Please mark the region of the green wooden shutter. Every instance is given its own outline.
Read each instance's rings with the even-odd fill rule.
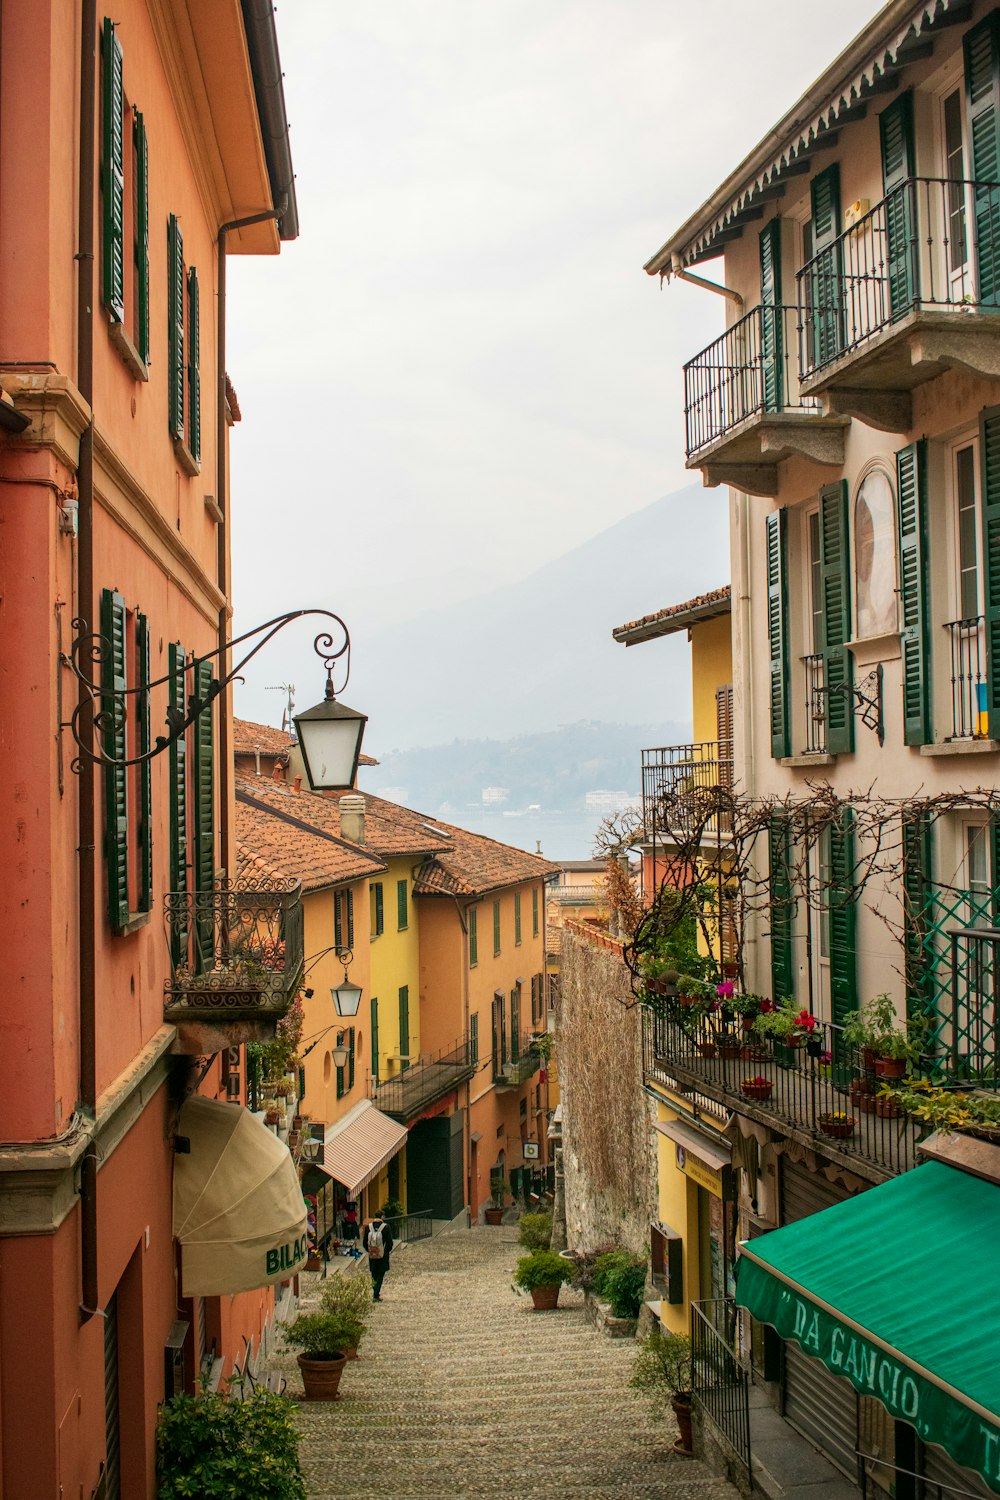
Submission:
[[[347,1086],[349,1091],[354,1087],[355,1079],[356,1051],[355,1036],[356,1038],[355,1028],[351,1027],[348,1031],[349,1059],[348,1060],[348,1081]]]
[[[410,1065],[408,1058],[410,1047],[409,1022],[409,997],[408,986],[399,987],[398,997],[399,1017],[399,1049],[402,1056],[401,1069],[406,1070]]]
[[[347,931],[347,948],[353,950],[354,945],[354,902],[353,891],[349,890],[346,893]]]
[[[374,996],[370,1001],[370,1068],[373,1081],[378,1082],[379,1078],[379,1036],[378,999]]]
[[[152,851],[153,847],[152,824],[151,761],[140,762],[137,769],[138,787],[140,896],[137,910],[148,913],[152,908]],[[148,687],[150,679],[150,635],[147,617],[139,612],[136,621],[137,666],[140,691],[137,696],[138,745],[140,754],[147,754],[152,746],[150,698]]]
[[[375,927],[376,935],[381,935],[384,930],[384,894],[382,882],[377,882],[374,887],[375,893]]]
[[[786,562],[786,543],[787,521],[784,509],[768,514],[766,518],[766,553],[768,604],[768,630],[770,665],[770,719],[772,754],[776,759],[790,755],[789,713],[788,709],[789,683],[787,631]]]
[[[194,691],[200,701],[209,700],[195,718],[193,728],[194,768],[194,887],[197,892],[207,895],[215,890],[214,794],[214,746],[212,692],[213,682],[211,663],[207,660],[196,663],[194,674]],[[205,902],[197,925],[201,962],[210,965],[214,960],[214,921],[210,905]]]
[[[923,745],[931,740],[929,697],[930,661],[927,524],[926,442],[921,440],[897,451],[897,524],[899,555],[904,734],[907,745]]]
[[[191,267],[188,276],[189,319],[188,334],[188,390],[189,408],[187,429],[189,451],[196,462],[200,462],[201,454],[200,364],[200,309],[198,276],[196,268]]]
[[[829,855],[830,883],[828,893],[828,904],[831,1002],[832,1018],[835,1024],[842,1025],[846,1014],[858,1007],[856,968],[855,868],[853,810],[846,806],[829,828]]]
[[[985,610],[986,661],[988,728],[991,738],[1000,737],[1000,405],[983,411],[980,421],[980,449],[983,541],[983,567]]]
[[[537,937],[539,934],[539,892],[537,887],[532,887],[532,926],[533,936]]]
[[[810,277],[809,298],[814,330],[814,362],[817,367],[822,367],[837,357],[843,345],[843,298],[842,247],[839,239],[840,217],[839,166],[834,164],[813,178],[811,185],[811,197],[814,255]]]
[[[479,1062],[479,1016],[478,1012],[471,1015],[470,1020],[469,1043],[469,1061],[473,1066]]]
[[[127,718],[127,699],[121,696],[127,689],[126,640],[126,610],[124,598],[112,590],[104,589],[101,596],[102,686],[105,691],[102,709],[109,718],[104,734],[104,752],[121,763],[128,756]],[[106,848],[108,879],[109,918],[113,929],[122,930],[128,923],[130,915],[128,880],[129,858],[127,771],[124,765],[105,766]]]
[[[188,883],[187,875],[188,855],[187,828],[187,754],[186,734],[170,741],[169,752],[170,814],[170,890],[177,893],[186,892]],[[168,700],[171,716],[184,715],[186,709],[185,676],[186,654],[178,644],[170,643],[168,650],[169,689]],[[187,958],[187,925],[185,920],[175,921],[171,935],[172,959],[176,965]]]
[[[761,288],[761,327],[760,331],[762,396],[765,411],[779,411],[783,405],[783,364],[781,305],[780,221],[776,217],[760,232],[759,240]]]
[[[336,1097],[339,1101],[346,1093],[345,1082],[346,1068],[337,1064],[335,1071],[336,1073]],[[345,1044],[345,1032],[337,1032],[334,1043],[338,1046]]]
[[[334,926],[335,948],[338,953],[344,948],[343,935],[343,925],[342,906],[343,894],[338,892],[334,896]]]
[[[890,317],[894,320],[909,311],[918,295],[917,238],[915,188],[913,183],[914,161],[912,93],[908,91],[893,100],[880,116],[880,135],[882,162],[883,190],[885,199],[886,275]]]
[[[820,491],[820,547],[823,649],[825,676],[825,704],[827,719],[827,749],[832,754],[852,751],[854,742],[853,700],[849,692],[853,682],[852,658],[846,644],[851,637],[851,623],[848,488],[846,481],[838,481]]]
[[[1000,307],[1000,193],[995,185],[1000,181],[1000,13],[994,11],[964,37],[967,108],[971,139],[971,175],[975,181],[973,213],[976,248],[977,289],[979,304],[986,309]]]
[[[148,143],[142,114],[136,110],[133,127],[136,181],[135,269],[136,273],[136,337],[137,349],[141,359],[148,366],[150,362],[149,236],[149,202]]]
[[[515,986],[510,995],[510,1011],[511,1061],[516,1063],[520,1057],[520,986]]]
[[[168,220],[168,374],[169,430],[174,438],[183,441],[185,432],[184,302],[183,237],[177,215],[170,214]]]
[[[521,921],[521,896],[519,892],[515,892],[514,897],[514,915],[515,937],[515,944],[520,945],[522,940]]]
[[[794,910],[790,867],[791,845],[791,822],[787,817],[775,814],[769,822],[769,873],[772,991],[775,1002],[786,996],[795,996],[795,975],[793,957],[793,935],[792,926]]]
[[[102,36],[102,147],[101,170],[102,205],[102,301],[115,322],[124,322],[124,262],[123,255],[124,209],[123,115],[124,105],[122,51],[113,22],[105,17]]]
[[[929,936],[929,917],[933,875],[932,822],[927,812],[908,812],[902,816],[902,871],[905,972],[908,1016],[927,1014],[933,1007],[930,969],[931,955],[927,947]]]
[[[469,961],[471,967],[478,963],[478,945],[477,912],[476,908],[472,906],[469,910],[469,927],[468,931],[469,943]]]
[[[397,928],[401,931],[406,929],[408,925],[407,887],[407,883],[405,879],[397,882]]]

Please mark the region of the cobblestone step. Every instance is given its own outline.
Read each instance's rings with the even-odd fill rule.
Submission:
[[[634,1350],[631,1340],[607,1340],[586,1321],[580,1296],[564,1288],[558,1312],[539,1314],[511,1289],[511,1273],[520,1253],[516,1229],[506,1226],[458,1231],[398,1249],[360,1359],[347,1364],[337,1403],[303,1403],[298,1411],[309,1500],[358,1500],[376,1493],[384,1500],[512,1500],[735,1500],[736,1491],[697,1461],[678,1458],[670,1449],[677,1430],[668,1407],[664,1420],[653,1421],[646,1403],[627,1387]],[[294,1397],[302,1391],[293,1351],[279,1349],[276,1356]],[[316,1301],[319,1278],[302,1276],[303,1302]]]

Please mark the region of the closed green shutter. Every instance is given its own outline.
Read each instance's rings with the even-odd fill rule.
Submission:
[[[533,887],[532,892],[532,926],[533,936],[537,937],[539,934],[539,892],[537,887]]]
[[[814,252],[809,289],[809,298],[814,330],[815,365],[820,368],[835,359],[843,346],[843,296],[842,247],[839,239],[840,217],[839,167],[835,164],[816,176],[811,182],[811,198]]]
[[[212,694],[213,680],[211,663],[207,660],[196,663],[194,674],[194,691],[200,702],[207,702],[194,720],[194,887],[198,893],[206,895],[214,891],[215,880],[214,801],[214,744]],[[201,963],[211,966],[214,959],[214,922],[210,903],[205,902],[200,912],[197,927]]]
[[[973,212],[975,229],[978,302],[986,310],[1000,306],[1000,192],[996,185],[1000,180],[1000,13],[994,11],[964,37],[967,108],[971,139],[971,174],[975,182]]]
[[[342,906],[343,894],[338,892],[334,896],[334,925],[335,949],[338,953],[344,948]]]
[[[469,927],[468,931],[469,943],[469,959],[470,967],[478,964],[478,942],[477,919],[477,911],[474,907],[469,909]]]
[[[520,1057],[520,986],[515,986],[510,995],[510,1008],[511,1062],[517,1062]]]
[[[405,879],[397,882],[397,928],[401,931],[406,929],[408,924],[407,882]]]
[[[470,1020],[469,1043],[469,1062],[473,1065],[478,1064],[479,1058],[479,1016],[478,1012],[471,1015]]]
[[[126,610],[124,598],[112,590],[104,589],[101,596],[102,684],[105,694],[101,708],[108,719],[104,734],[104,752],[120,764],[105,766],[106,854],[108,877],[109,918],[112,927],[118,931],[127,926],[130,916],[128,880],[129,856],[127,769],[123,763],[128,755],[127,724],[127,699],[123,696],[127,688],[126,643]]]
[[[833,1023],[842,1025],[846,1014],[858,1007],[856,968],[856,906],[853,810],[847,806],[831,824],[828,832],[830,881],[827,897],[828,903],[831,1004]]]
[[[827,727],[827,750],[833,754],[852,751],[854,742],[854,725],[852,687],[852,658],[846,644],[851,637],[850,566],[849,544],[848,489],[846,481],[837,481],[820,492],[820,556],[823,650],[825,674]]]
[[[353,950],[354,944],[354,902],[353,891],[349,890],[346,893],[347,925],[347,945],[348,949]]]
[[[370,1068],[373,1081],[377,1083],[379,1079],[379,1034],[378,1001],[374,996],[370,1001]]]
[[[200,310],[198,277],[196,268],[192,267],[188,274],[189,320],[188,333],[188,396],[189,402],[188,425],[188,449],[195,461],[200,463],[201,451],[200,362]]]
[[[356,1050],[355,1039],[355,1027],[350,1027],[348,1033],[349,1056],[348,1063],[348,1091],[354,1087],[355,1079]]]
[[[1000,405],[983,411],[980,422],[980,448],[983,543],[983,573],[984,581],[988,728],[991,737],[1000,738],[1000,602]]]
[[[377,882],[374,887],[375,897],[375,929],[376,935],[381,935],[384,930],[384,894],[382,882]]]
[[[779,411],[783,404],[782,377],[781,273],[780,258],[780,220],[776,217],[761,232],[759,238],[761,289],[761,353],[763,406],[765,411]]]
[[[501,950],[501,910],[499,901],[494,901],[493,906],[493,926],[494,956],[498,955]]]
[[[137,910],[144,912],[152,910],[152,827],[151,762],[147,760],[140,763],[137,769],[138,788],[140,897]],[[150,637],[147,617],[139,612],[136,621],[137,666],[140,690],[137,696],[138,745],[140,755],[147,754],[151,748],[151,714],[148,687],[150,680]]]
[[[184,440],[185,424],[184,303],[185,294],[183,262],[183,236],[177,216],[170,213],[168,220],[168,377],[169,429],[172,436],[180,441]]]
[[[883,193],[885,198],[886,274],[890,317],[895,320],[910,310],[917,295],[918,283],[917,253],[918,249],[915,204],[913,126],[912,93],[908,91],[892,101],[880,116],[880,134],[883,182]],[[883,308],[876,309],[876,320],[881,321]]]
[[[795,980],[792,925],[794,910],[790,867],[791,847],[791,823],[787,817],[775,814],[771,817],[769,825],[769,873],[772,989],[775,1002],[786,996],[795,997]]]
[[[410,1050],[409,1017],[409,997],[408,986],[401,986],[398,993],[399,1027],[399,1048],[402,1059],[401,1067],[404,1071],[410,1066],[408,1054]]]
[[[338,1100],[343,1097],[346,1091],[346,1067],[337,1065],[335,1070],[336,1078],[336,1097]],[[337,1032],[335,1039],[335,1045],[340,1046],[346,1044],[346,1032]]]
[[[897,451],[897,520],[900,584],[904,738],[907,745],[923,745],[931,740],[929,701],[930,659],[930,640],[928,628],[928,589],[926,443],[921,440]]]
[[[124,106],[122,50],[112,20],[104,18],[102,38],[102,146],[101,169],[102,204],[102,301],[115,322],[124,322],[124,261],[123,257],[124,211],[123,115]]]
[[[772,754],[776,759],[790,755],[789,713],[788,709],[789,687],[787,628],[786,565],[786,512],[782,509],[766,516],[766,542],[768,609],[768,631],[770,666],[770,721]]]
[[[170,740],[169,752],[170,816],[170,888],[172,892],[182,893],[187,891],[188,842],[187,835],[187,751],[186,734]],[[171,719],[178,723],[177,715],[183,716],[186,710],[185,675],[186,654],[178,644],[170,643],[168,650],[169,688],[168,700]],[[174,922],[171,936],[172,960],[176,965],[187,958],[187,931],[186,920]]]
[[[515,945],[520,945],[522,940],[521,923],[521,894],[515,891],[514,900]]]
[[[932,957],[926,946],[929,938],[929,914],[933,875],[932,856],[932,822],[927,812],[911,811],[902,815],[902,880],[904,911],[904,942],[907,1013],[910,1017],[928,1013],[932,1008],[930,965]]]
[[[136,222],[135,227],[136,319],[135,323],[137,349],[141,359],[148,366],[150,361],[149,234],[149,202],[148,143],[142,115],[136,110],[133,127],[136,174]]]

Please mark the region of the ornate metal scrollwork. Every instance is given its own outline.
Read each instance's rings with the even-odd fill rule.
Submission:
[[[828,695],[834,692],[842,694],[849,700],[851,712],[861,719],[868,729],[875,733],[881,747],[884,743],[883,688],[883,667],[879,662],[861,683],[828,685],[822,690]]]

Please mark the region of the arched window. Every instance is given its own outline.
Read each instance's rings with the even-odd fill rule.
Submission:
[[[874,468],[863,479],[855,500],[854,535],[857,588],[857,636],[861,639],[883,635],[898,630],[894,494],[888,474],[880,468]]]

